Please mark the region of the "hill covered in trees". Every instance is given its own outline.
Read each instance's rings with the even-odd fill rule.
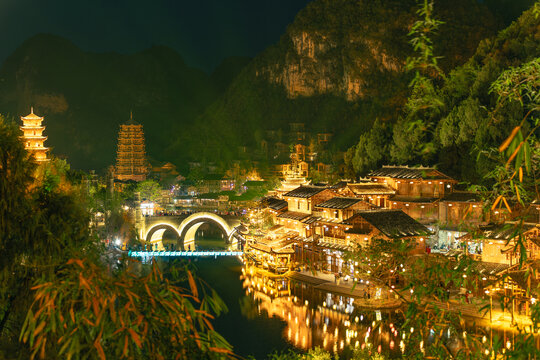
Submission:
[[[347,150],[378,121],[383,130],[384,140],[390,142],[388,132],[398,120],[409,93],[408,86],[411,76],[405,69],[406,60],[413,53],[407,35],[415,19],[417,7],[415,0],[315,0],[300,12],[279,41],[252,60],[240,57],[226,59],[211,75],[187,66],[180,55],[171,49],[159,46],[134,54],[96,53],[84,52],[69,41],[52,35],[38,35],[28,40],[8,58],[0,68],[0,112],[16,117],[27,114],[32,104],[38,114],[46,117],[46,134],[55,154],[66,157],[75,168],[102,170],[114,162],[116,137],[119,124],[128,120],[130,112],[144,126],[148,156],[158,161],[171,161],[186,171],[188,161],[206,161],[227,164],[236,159],[269,161],[259,149],[268,129],[282,134],[288,131],[290,123],[305,123],[308,132],[333,132],[333,154]],[[504,0],[492,0],[481,3],[474,0],[438,0],[435,5],[435,16],[445,22],[434,39],[435,53],[441,56],[439,63],[445,74],[476,72],[469,59],[474,55],[483,65],[478,45],[483,39],[493,37],[509,19],[501,17]],[[381,147],[386,157],[376,159],[375,164],[392,160],[384,143]],[[355,167],[360,173],[367,168],[357,156]],[[493,69],[480,75],[491,79],[498,70]],[[484,54],[496,45],[484,43]],[[449,169],[454,170],[450,160],[443,160]],[[348,165],[353,168],[351,149]],[[459,75],[448,76],[458,82]],[[441,125],[441,135],[448,128]],[[413,158],[402,161],[419,162]],[[429,161],[438,162],[433,156]]]
[[[519,66],[540,56],[540,18],[531,10],[527,11],[517,20],[495,37],[484,40],[479,45],[474,55],[463,65],[449,71],[443,79],[438,80],[432,103],[438,104],[428,112],[411,119],[402,119],[394,125],[377,121],[371,130],[362,135],[356,145],[350,149],[346,158],[356,173],[364,173],[385,163],[414,164],[438,164],[442,170],[459,178],[478,184],[489,168],[488,156],[478,156],[480,152],[499,145],[509,133],[525,116],[521,107],[514,104],[507,104],[494,115],[497,97],[491,90],[492,83],[507,69]],[[422,123],[423,129],[413,125],[414,121]]]
[[[239,157],[235,144],[246,146],[255,152],[266,130],[288,132],[288,123],[305,123],[309,132],[331,132],[335,134],[333,143],[336,149],[344,150],[357,141],[358,137],[371,127],[376,118],[388,123],[394,123],[407,98],[410,75],[405,70],[406,59],[413,53],[407,35],[416,15],[417,6],[415,0],[397,1],[318,0],[311,3],[299,13],[279,42],[255,58],[239,75],[224,94],[204,112],[196,124],[192,138],[179,140],[178,149],[188,140],[203,146],[188,146],[195,149],[193,155],[213,159],[217,156],[227,161]],[[446,22],[435,40],[437,53],[442,56],[441,67],[447,71],[465,63],[474,52],[480,40],[495,34],[501,25],[488,8],[475,1],[464,0],[456,1],[439,0],[436,4],[436,16]]]

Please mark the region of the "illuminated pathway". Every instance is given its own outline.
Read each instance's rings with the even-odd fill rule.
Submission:
[[[211,257],[224,256],[239,256],[243,255],[243,251],[129,251],[127,256],[134,257],[141,257],[145,258],[152,257],[194,257],[207,256]]]

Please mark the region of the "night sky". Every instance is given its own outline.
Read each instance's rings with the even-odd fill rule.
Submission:
[[[0,0],[0,63],[25,40],[38,33],[50,33],[66,37],[84,50],[101,52],[112,51],[123,53],[136,52],[154,45],[165,45],[176,49],[184,58],[188,64],[210,71],[227,56],[253,56],[278,40],[288,24],[292,22],[295,16],[311,0],[196,0],[190,1],[154,0]]]

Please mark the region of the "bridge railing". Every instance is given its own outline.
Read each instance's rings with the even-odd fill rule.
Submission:
[[[129,251],[127,256],[134,257],[141,257],[145,258],[150,257],[195,257],[208,256],[212,257],[223,256],[242,256],[244,251]]]

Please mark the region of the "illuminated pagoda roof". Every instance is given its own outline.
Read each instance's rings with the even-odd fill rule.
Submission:
[[[31,107],[31,113],[25,116],[21,117],[21,119],[26,120],[43,120],[44,118],[45,117],[41,117],[33,113],[33,107]]]
[[[31,109],[31,113],[25,116],[21,116],[22,126],[19,127],[23,134],[20,138],[22,139],[25,149],[32,154],[35,161],[39,163],[49,161],[47,153],[50,149],[44,145],[45,140],[47,140],[47,136],[42,135],[46,127],[41,124],[44,118],[33,113],[33,106]]]
[[[132,115],[130,115],[130,120],[129,120],[122,125],[141,125],[141,124],[135,121],[132,117]]]

